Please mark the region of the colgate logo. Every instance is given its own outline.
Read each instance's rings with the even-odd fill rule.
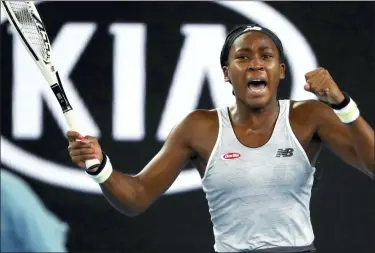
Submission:
[[[230,153],[223,154],[221,157],[221,159],[226,160],[230,160],[239,158],[241,155],[239,153],[229,152]]]

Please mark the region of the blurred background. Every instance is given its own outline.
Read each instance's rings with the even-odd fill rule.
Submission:
[[[193,109],[223,106],[233,101],[229,84],[224,83],[219,61],[220,51],[227,31],[236,25],[258,23],[274,31],[284,43],[288,75],[280,84],[278,96],[282,99],[309,99],[311,95],[303,91],[304,74],[319,66],[326,68],[342,89],[350,94],[358,104],[365,119],[374,127],[375,123],[373,95],[375,90],[375,2],[248,2],[244,1],[196,2],[85,2],[73,1],[69,2],[41,2],[37,6],[48,33],[66,93],[81,119],[83,132],[97,136],[116,169],[131,174],[138,173],[159,150],[173,125]],[[66,249],[70,252],[98,251],[117,252],[163,252],[198,251],[213,252],[213,234],[206,200],[201,188],[199,175],[190,165],[184,170],[170,189],[143,214],[135,218],[129,218],[115,211],[100,193],[100,188],[70,162],[65,137],[66,125],[53,94],[18,39],[13,34],[5,17],[1,16],[1,167],[24,180],[51,215],[66,225]],[[351,252],[366,253],[375,252],[374,234],[375,228],[375,183],[352,167],[346,165],[326,148],[318,162],[317,169],[321,179],[311,201],[311,212],[318,252]]]

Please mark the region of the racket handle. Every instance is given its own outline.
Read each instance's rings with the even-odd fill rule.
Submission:
[[[97,159],[89,159],[91,160],[86,160],[85,162],[86,170],[89,171],[100,166],[100,161]]]
[[[70,110],[64,113],[64,114],[66,121],[68,125],[70,130],[76,131],[81,134],[78,122],[75,114],[73,110]],[[90,171],[91,170],[95,168],[100,166],[100,161],[97,159],[89,159],[91,160],[86,160],[85,163],[86,170]]]

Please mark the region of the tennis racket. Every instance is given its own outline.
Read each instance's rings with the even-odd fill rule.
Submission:
[[[7,18],[30,55],[38,67],[55,95],[57,100],[59,103],[70,130],[76,131],[82,134],[74,111],[65,93],[57,70],[52,58],[52,50],[46,30],[41,18],[33,2],[29,1],[22,2],[20,1],[2,1],[2,4],[7,14]],[[100,165],[99,159],[92,159],[85,162],[86,169],[90,170]]]

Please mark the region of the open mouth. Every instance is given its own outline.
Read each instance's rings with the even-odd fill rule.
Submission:
[[[265,88],[267,84],[267,82],[263,80],[252,80],[248,82],[248,88],[252,91],[259,92],[263,90]]]

